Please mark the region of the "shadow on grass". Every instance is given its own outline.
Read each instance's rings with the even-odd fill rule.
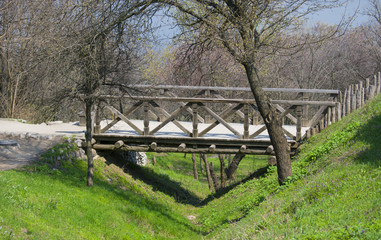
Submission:
[[[86,185],[86,181],[87,169],[74,166],[69,168],[70,169],[63,168],[59,171],[55,170],[46,170],[52,167],[43,162],[39,162],[34,164],[37,166],[47,166],[47,168],[43,168],[43,170],[39,170],[33,167],[34,165],[29,166],[23,169],[15,170],[36,178],[39,174],[43,178],[50,178],[49,182],[52,184],[56,181],[64,184],[69,187],[73,187],[81,191],[86,191],[99,192],[99,189],[109,192],[125,200],[128,207],[127,209],[119,209],[129,214],[132,212],[136,211],[140,214],[143,212],[157,212],[156,216],[166,219],[164,224],[174,224],[179,225],[192,232],[199,234],[205,234],[198,229],[184,218],[178,217],[174,217],[173,211],[167,206],[141,195],[128,190],[127,191],[120,188],[118,186],[112,185],[94,176],[94,187],[90,188]],[[146,218],[152,218],[153,214],[148,214]],[[156,220],[150,219],[150,220],[154,226]],[[160,223],[163,223],[163,220],[159,220]],[[136,221],[140,221],[138,217]]]
[[[264,176],[267,173],[269,166],[268,166],[257,169],[255,172],[254,172],[245,178],[240,181],[237,182],[226,187],[221,189],[213,194],[209,195],[206,199],[203,200],[201,204],[202,206],[206,205],[210,202],[215,199],[217,199],[228,193],[228,192],[232,190],[237,186],[251,180],[255,178],[260,178]]]
[[[355,161],[362,163],[368,164],[372,166],[377,167],[381,166],[381,114],[376,116],[372,116],[370,120],[369,120],[358,130],[358,134],[356,135],[355,140],[363,142],[366,145],[370,145],[360,150]]]
[[[178,202],[183,204],[187,204],[195,206],[200,206],[202,200],[196,195],[190,191],[182,187],[181,183],[174,181],[167,176],[163,174],[159,174],[148,168],[138,166],[127,162],[116,155],[104,153],[102,155],[108,162],[116,165],[121,168],[125,172],[132,176],[134,179],[138,179],[151,186],[152,186],[153,190],[162,192],[174,198]]]
[[[171,178],[164,174],[159,174],[153,171],[152,169],[131,164],[121,159],[118,155],[103,153],[102,155],[108,162],[116,165],[121,168],[125,172],[132,176],[134,179],[138,179],[151,186],[154,191],[159,191],[174,198],[178,202],[184,204],[188,204],[196,207],[200,207],[204,206],[210,202],[214,199],[219,198],[226,194],[237,186],[241,184],[251,180],[255,178],[259,178],[263,176],[267,173],[268,166],[258,169],[240,181],[238,181],[212,194],[209,194],[207,198],[203,199],[199,197],[193,193],[182,186],[181,187],[181,183],[172,180]],[[205,178],[204,181],[208,181]]]

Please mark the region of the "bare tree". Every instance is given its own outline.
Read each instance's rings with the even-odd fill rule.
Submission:
[[[159,0],[152,1],[147,1],[148,4],[157,3],[163,3],[176,8],[183,14],[180,23],[184,27],[185,33],[191,33],[190,29],[198,33],[193,40],[201,44],[207,44],[211,42],[217,45],[222,46],[244,67],[247,78],[254,97],[256,101],[260,112],[264,120],[276,153],[277,161],[278,180],[280,184],[284,183],[288,177],[292,175],[290,153],[286,137],[284,136],[280,120],[274,107],[265,93],[262,88],[262,79],[258,71],[260,58],[265,53],[272,53],[283,47],[278,37],[281,32],[292,31],[298,21],[303,17],[309,13],[327,7],[332,7],[339,1],[315,1],[301,0],[279,1],[249,1],[243,0],[211,1],[203,1],[199,0],[191,1]]]

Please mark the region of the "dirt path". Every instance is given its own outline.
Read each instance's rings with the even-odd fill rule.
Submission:
[[[40,155],[57,143],[62,139],[62,136],[70,136],[75,135],[79,137],[83,136],[85,128],[86,127],[78,126],[74,123],[65,123],[55,122],[48,124],[29,124],[14,120],[0,119],[0,140],[17,140],[18,146],[0,146],[0,171],[2,171],[21,167],[26,165],[33,161],[38,159]]]
[[[53,139],[47,140],[27,139],[23,139],[12,137],[5,137],[4,135],[0,135],[0,140],[14,140],[18,142],[18,146],[0,146],[0,171],[2,171],[21,167],[26,165],[33,161],[38,160],[40,155],[46,151],[59,141],[58,137]]]

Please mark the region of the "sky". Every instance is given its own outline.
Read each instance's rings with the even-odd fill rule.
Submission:
[[[312,26],[318,22],[332,25],[337,24],[341,22],[343,15],[345,18],[352,17],[356,13],[352,26],[355,27],[360,25],[369,21],[369,17],[363,14],[369,7],[369,0],[348,0],[346,4],[340,8],[330,9],[325,10],[310,16],[306,26]],[[157,26],[160,26],[157,31],[158,40],[162,43],[160,44],[164,46],[172,41],[172,37],[175,35],[178,30],[172,23],[171,25],[171,20],[165,17],[160,16],[156,16],[154,20]]]
[[[353,24],[354,27],[358,26],[369,21],[369,17],[363,14],[369,7],[369,0],[349,0],[347,4],[342,7],[333,9],[328,9],[321,12],[315,14],[309,17],[310,19],[309,21],[311,25],[318,22],[330,24],[338,24],[341,20],[343,16],[348,17],[352,16],[357,12],[354,19]]]

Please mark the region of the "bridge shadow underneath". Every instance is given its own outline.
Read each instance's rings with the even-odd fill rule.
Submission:
[[[154,172],[153,170],[147,167],[139,166],[122,159],[118,154],[107,152],[100,152],[99,154],[107,160],[106,164],[114,164],[120,168],[126,173],[130,175],[134,179],[142,181],[146,184],[151,186],[153,191],[158,191],[163,193],[174,198],[176,202],[184,204],[188,204],[197,207],[201,207],[206,205],[213,200],[222,197],[237,186],[250,180],[264,176],[267,172],[268,166],[258,169],[243,179],[218,190],[217,192],[211,193],[204,199],[199,197],[194,193],[183,187],[181,183],[173,180],[167,175]],[[196,181],[203,181],[201,180],[193,180]]]

